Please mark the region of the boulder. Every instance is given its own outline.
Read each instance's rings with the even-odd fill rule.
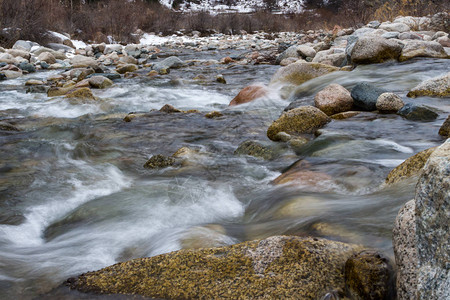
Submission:
[[[122,56],[121,58],[120,56],[119,62],[125,64],[132,64],[136,65],[138,64],[138,60],[135,58],[131,56]]]
[[[88,79],[89,85],[93,88],[103,89],[113,85],[113,82],[109,79],[107,77],[101,76],[93,76]]]
[[[330,84],[322,90],[316,94],[314,98],[315,106],[329,116],[339,113],[351,110],[353,106],[353,100],[349,91],[342,86],[338,84]]]
[[[36,45],[38,44],[29,41],[19,40],[17,41],[16,41],[12,48],[13,49],[23,50],[26,51],[30,51],[32,47],[36,44]]]
[[[442,125],[439,130],[439,135],[444,136],[442,137],[449,138],[450,136],[450,115],[449,115]]]
[[[331,72],[338,71],[339,69],[335,67],[323,64],[317,63],[297,62],[284,67],[280,68],[274,75],[271,80],[270,85],[279,84],[286,84],[299,85],[308,80],[327,74]]]
[[[411,200],[404,205],[400,210],[395,221],[393,231],[393,246],[397,269],[397,276],[396,280],[397,296],[399,300],[416,300],[417,282],[417,268],[418,258],[416,242],[415,238],[416,234],[415,215],[415,201]]]
[[[395,292],[394,273],[392,264],[386,256],[374,250],[365,250],[356,254],[355,254],[348,259],[345,265],[345,269],[344,274],[345,278],[347,295],[349,295],[350,299],[361,300],[382,300],[395,299]]]
[[[0,71],[0,74],[2,74],[8,79],[14,79],[22,76],[23,75],[21,71],[9,70],[2,70],[4,71]]]
[[[70,60],[70,64],[71,62],[73,68],[85,68],[89,67],[96,68],[98,67],[98,63],[97,62],[94,58],[81,55],[76,55]]]
[[[26,81],[25,85],[28,86],[39,85],[43,85],[44,83],[43,81],[34,79],[29,79],[31,80]]]
[[[430,79],[424,81],[409,91],[407,95],[409,97],[427,96],[442,97],[450,97],[450,73]]]
[[[0,63],[13,64],[17,63],[16,62],[15,58],[11,54],[5,53],[0,53]]]
[[[411,39],[418,40],[422,40],[422,37],[417,34],[410,32],[403,32],[398,35],[398,39],[403,40],[413,40]]]
[[[448,56],[443,47],[439,42],[431,41],[409,40],[403,48],[400,55],[399,60],[404,61],[417,57],[443,58],[447,58]]]
[[[234,152],[235,155],[247,155],[256,157],[261,158],[266,160],[270,160],[274,158],[274,150],[269,147],[262,145],[262,144],[255,141],[246,141],[242,143],[238,146],[238,147]]]
[[[31,51],[35,56],[39,56],[41,54],[45,52],[49,52],[50,53],[57,59],[63,60],[67,58],[65,54],[63,52],[57,51],[54,50],[49,48],[43,47],[38,47],[38,48]]]
[[[378,88],[371,84],[366,82],[358,82],[353,88],[351,92],[351,97],[353,98],[355,106],[359,107],[360,109],[368,111],[372,111],[376,110],[376,104],[379,96],[388,91]]]
[[[181,113],[182,111],[176,108],[169,104],[165,104],[160,110],[160,112],[169,113]]]
[[[179,68],[184,66],[185,64],[182,60],[175,56],[170,56],[172,57],[169,57],[160,62],[155,63],[152,67],[152,69],[157,71],[160,72],[160,70],[166,70],[172,68]]]
[[[306,45],[293,45],[287,49],[276,58],[276,64],[280,64],[281,61],[288,58],[303,59],[304,59],[308,57],[312,58],[316,55],[316,51],[313,48]]]
[[[399,23],[394,23],[384,22],[377,28],[382,29],[387,31],[404,32],[410,31],[410,27],[407,25],[403,23],[397,22]]]
[[[21,70],[26,71],[30,73],[36,72],[36,67],[34,65],[27,62],[21,62],[18,66]]]
[[[242,299],[277,299],[281,298],[304,299],[319,299],[332,292],[343,294],[345,284],[343,273],[346,260],[360,249],[358,246],[316,238],[308,238],[284,236],[275,236],[262,240],[252,241],[225,247],[182,250],[149,258],[143,258],[116,264],[98,271],[83,274],[66,282],[69,287],[78,291],[99,294],[127,294],[140,295],[152,298],[177,299],[217,299],[221,298]]]
[[[378,98],[376,102],[376,109],[381,112],[384,113],[395,113],[399,110],[404,106],[404,103],[402,99],[397,95],[393,93],[382,93]]]
[[[416,234],[418,257],[418,299],[450,299],[450,277],[449,279],[450,244],[450,138],[445,143],[437,148],[431,155],[427,162],[416,186],[415,204],[416,228]]]
[[[124,74],[129,72],[133,72],[137,70],[138,70],[138,66],[133,64],[125,64],[127,65],[122,65],[117,67],[116,71],[120,74]]]
[[[422,151],[407,159],[401,164],[392,170],[388,175],[385,181],[386,184],[392,184],[414,176],[419,176],[425,164],[429,157],[437,147],[433,147]]]
[[[7,52],[8,53],[15,57],[21,57],[27,60],[29,60],[31,58],[31,54],[27,51],[15,49],[8,49]]]
[[[144,168],[155,169],[165,168],[174,165],[176,161],[175,158],[171,157],[164,156],[164,155],[159,154],[153,156],[144,164]]]
[[[397,114],[409,120],[416,121],[434,121],[438,116],[438,114],[431,109],[426,106],[422,105],[416,105],[409,103],[405,105],[404,104],[403,108],[398,111]]]
[[[233,106],[242,104],[250,102],[258,98],[260,98],[266,96],[269,92],[268,88],[262,85],[251,85],[242,89],[233,99],[230,103],[229,106]]]
[[[351,61],[356,64],[363,64],[380,63],[385,61],[394,59],[395,61],[399,57],[402,51],[402,47],[399,42],[393,40],[389,40],[379,36],[370,35],[359,38],[355,44],[351,52]]]
[[[317,63],[325,64],[337,67],[341,67],[344,63],[346,58],[346,55],[344,51],[336,51],[336,48],[332,49],[331,49],[318,52],[312,61],[312,62]]]
[[[211,119],[222,117],[224,115],[221,112],[217,111],[212,111],[205,114],[205,116],[206,118]]]
[[[79,88],[71,91],[66,94],[65,95],[66,98],[74,98],[82,100],[96,100],[96,99],[92,92],[89,88],[85,87],[81,88]]]
[[[322,127],[330,121],[330,119],[327,115],[317,108],[312,106],[304,106],[302,107],[296,108],[283,113],[278,120],[274,121],[270,126],[267,131],[267,136],[272,140],[276,141],[279,140],[276,135],[280,132],[284,132],[291,135],[297,135],[307,133],[313,133],[317,129]]]

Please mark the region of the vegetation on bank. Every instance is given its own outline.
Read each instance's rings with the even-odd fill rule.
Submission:
[[[99,42],[108,42],[108,35],[115,40],[127,43],[135,41],[138,29],[148,32],[171,34],[182,29],[186,33],[197,31],[203,34],[214,32],[221,32],[227,34],[235,34],[243,30],[247,32],[262,31],[270,32],[295,31],[323,28],[332,29],[336,24],[344,27],[360,25],[374,19],[385,21],[399,15],[419,16],[448,11],[450,7],[449,2],[444,0],[378,0],[370,1],[348,0],[305,0],[305,10],[301,13],[273,14],[271,5],[267,5],[266,9],[257,11],[251,14],[228,13],[214,15],[206,11],[186,13],[181,13],[164,7],[156,0],[136,0],[132,1],[116,0],[0,0],[0,46],[9,47],[18,39],[32,40],[43,44],[48,37],[45,33],[49,30],[68,33],[78,39]],[[274,1],[265,1],[270,4]]]

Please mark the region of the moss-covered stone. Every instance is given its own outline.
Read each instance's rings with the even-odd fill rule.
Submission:
[[[278,141],[277,134],[280,132],[285,132],[291,135],[295,135],[307,133],[313,133],[317,129],[322,127],[330,121],[329,117],[319,109],[312,106],[304,106],[287,111],[282,114],[280,118],[271,124],[267,131],[267,135],[271,140]]]
[[[430,156],[437,147],[433,147],[420,152],[413,156],[407,159],[401,164],[392,170],[388,175],[385,182],[387,184],[392,184],[414,176],[419,175],[423,168],[426,162]]]
[[[442,125],[439,130],[439,135],[440,135],[446,138],[450,137],[450,115],[449,115]]]
[[[224,115],[221,112],[217,111],[212,111],[210,112],[206,114],[205,113],[205,117],[211,119],[221,117]]]
[[[361,250],[359,246],[321,239],[283,236],[275,236],[263,240],[247,242],[225,247],[178,251],[149,258],[137,259],[121,263],[93,272],[86,273],[76,278],[69,279],[66,283],[70,288],[85,292],[105,294],[135,294],[158,298],[173,299],[217,299],[221,298],[236,299],[278,299],[282,298],[299,299],[319,299],[333,290],[342,295],[344,290],[344,265],[348,258],[355,253]]]
[[[238,147],[234,152],[235,155],[247,155],[262,158],[266,160],[270,160],[274,158],[275,154],[273,150],[269,147],[263,145],[257,142],[253,141],[246,141],[242,143],[238,146]]]
[[[164,155],[159,154],[153,156],[144,164],[144,168],[154,169],[161,168],[165,168],[174,165],[176,161],[175,158],[171,157],[164,156]]]
[[[289,65],[285,67],[280,68],[274,75],[271,80],[270,84],[288,84],[299,85],[311,79],[339,70],[340,69],[332,66],[319,63],[297,62]]]
[[[348,259],[345,265],[345,280],[347,292],[351,299],[360,300],[386,300],[395,298],[395,293],[394,274],[392,265],[388,258],[378,252],[371,250],[366,250],[355,255]]]
[[[125,64],[127,65],[118,66],[116,70],[116,72],[120,74],[124,74],[128,72],[133,72],[137,70],[138,70],[138,66],[134,64]]]
[[[50,87],[47,92],[47,96],[49,97],[53,97],[62,96],[69,92],[73,87],[74,86],[69,86],[71,87]]]
[[[89,88],[78,88],[80,89],[75,89],[71,91],[64,96],[67,98],[75,98],[85,100],[95,100],[95,97],[92,92]]]

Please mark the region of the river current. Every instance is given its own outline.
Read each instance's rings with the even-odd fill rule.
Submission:
[[[407,91],[422,81],[449,72],[449,60],[417,59],[405,62],[361,66],[350,72],[337,72],[305,82],[287,99],[282,99],[275,90],[269,96],[251,103],[229,108],[228,103],[246,85],[258,82],[267,84],[279,66],[263,65],[216,65],[205,61],[240,53],[215,52],[197,53],[182,51],[174,53],[184,60],[197,59],[205,62],[174,70],[169,75],[151,79],[145,75],[119,79],[110,89],[93,91],[100,100],[86,103],[74,103],[62,97],[50,98],[41,93],[26,93],[25,80],[44,79],[61,71],[38,72],[17,79],[0,82],[0,120],[15,124],[21,131],[0,130],[0,299],[30,299],[50,291],[69,277],[134,258],[158,255],[183,248],[227,245],[280,234],[313,235],[375,247],[392,257],[391,229],[399,208],[414,196],[415,179],[387,187],[382,184],[390,170],[415,153],[443,143],[437,131],[450,112],[449,99],[422,97],[411,99],[406,97]],[[345,120],[334,120],[322,129],[322,134],[300,149],[293,149],[282,143],[271,142],[266,136],[267,128],[293,100],[312,106],[314,94],[330,83],[338,83],[350,90],[358,81],[366,81],[400,95],[406,103],[424,104],[436,110],[440,116],[433,122],[408,121],[397,115],[366,112]],[[334,181],[313,189],[305,185],[275,185],[271,182],[299,159],[306,159],[314,171],[327,173]],[[147,159],[156,154],[171,155],[183,146],[195,151],[185,165],[156,170],[142,168]],[[271,161],[233,154],[237,147],[246,140],[255,140],[273,148],[277,155]],[[183,110],[196,109],[202,113],[170,114],[149,111],[161,108],[166,103]],[[208,120],[204,115],[213,110],[222,111],[223,117]],[[145,113],[128,122],[122,120],[130,112]],[[228,84],[215,82],[216,74],[223,74]],[[206,80],[193,80],[200,73]]]

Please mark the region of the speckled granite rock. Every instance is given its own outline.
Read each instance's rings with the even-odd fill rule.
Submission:
[[[444,97],[450,97],[450,73],[424,81],[412,89],[407,95],[409,97],[427,96]]]
[[[416,233],[415,218],[415,201],[411,200],[404,205],[400,210],[395,221],[393,232],[393,245],[397,268],[397,277],[396,281],[397,285],[397,296],[399,300],[416,300],[417,280],[417,265],[418,257],[415,237]]]
[[[442,125],[439,130],[439,135],[440,135],[447,138],[450,137],[450,115],[449,115]]]
[[[436,149],[431,155],[427,162],[416,186],[416,207],[415,211],[416,215],[416,229],[417,247],[419,259],[418,288],[418,299],[450,299],[450,279],[449,275],[450,265],[450,184],[450,138],[445,143]]]
[[[300,62],[296,62],[289,65],[285,67],[280,68],[274,75],[271,80],[270,85],[279,84],[286,84],[299,85],[311,79],[339,70],[338,68],[328,65],[317,63]]]
[[[101,294],[135,294],[158,298],[173,299],[216,299],[220,298],[237,299],[278,299],[282,298],[301,299],[318,299],[333,291],[343,296],[345,286],[344,279],[344,266],[348,258],[361,250],[359,246],[321,239],[283,236],[275,236],[259,241],[252,241],[225,247],[178,251],[149,258],[137,259],[121,263],[93,272],[86,273],[76,278],[69,279],[66,283],[70,288],[85,292]]]
[[[426,162],[430,156],[437,147],[433,147],[422,151],[407,159],[401,164],[392,170],[388,175],[385,182],[387,184],[392,184],[411,177],[414,176],[419,175],[423,168]]]

